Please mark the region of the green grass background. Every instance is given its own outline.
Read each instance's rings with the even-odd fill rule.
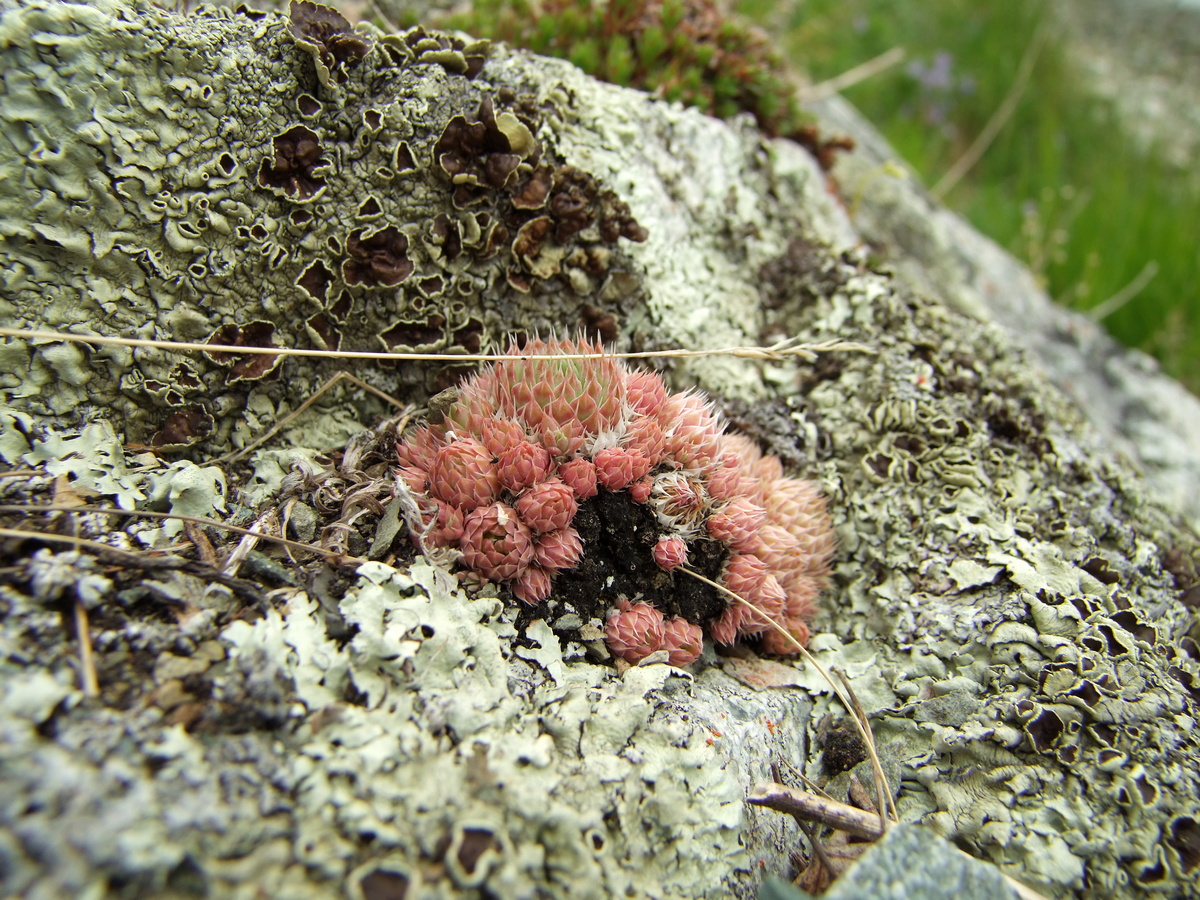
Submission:
[[[1122,130],[1108,105],[1093,95],[1070,64],[1056,23],[1049,20],[1030,82],[1012,116],[983,157],[943,201],[1030,265],[1053,298],[1085,311],[1116,294],[1153,263],[1158,272],[1134,298],[1102,320],[1116,339],[1157,356],[1166,371],[1200,394],[1200,248],[1200,178],[1194,170],[1172,168]],[[792,64],[820,82],[898,45],[907,51],[906,61],[843,92],[932,186],[970,145],[1008,93],[1023,57],[1053,0],[797,0],[740,0],[736,9],[768,28]]]

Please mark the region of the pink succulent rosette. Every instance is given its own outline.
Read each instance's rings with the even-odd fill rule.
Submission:
[[[552,588],[550,576],[548,572],[539,565],[534,564],[527,567],[512,584],[512,592],[516,598],[528,604],[534,605],[548,597]]]
[[[715,615],[711,609],[668,621],[652,603],[618,603],[606,622],[606,638],[614,654],[634,663],[658,649],[667,649],[672,665],[686,665],[698,658],[705,632],[723,646],[754,636],[764,652],[789,656],[796,648],[773,627],[777,625],[804,644],[835,549],[832,521],[817,485],[785,476],[781,463],[744,435],[727,434],[708,400],[698,392],[671,393],[659,373],[631,370],[590,340],[533,339],[463,383],[443,422],[416,427],[397,444],[396,490],[415,494],[423,520],[413,526],[414,539],[424,548],[458,548],[463,569],[507,585],[517,600],[536,605],[554,594],[556,584],[597,550],[595,525],[590,532],[578,525],[583,508],[618,496],[643,519],[624,512],[630,533],[623,552],[647,554],[644,564],[658,567],[667,586],[679,583],[689,565],[699,565],[726,590],[758,610],[730,598]]]
[[[550,572],[574,568],[583,556],[583,543],[576,529],[568,527],[562,529],[541,534],[537,537],[534,547],[535,558],[541,567]]]
[[[620,600],[615,608],[609,613],[605,635],[607,645],[613,655],[635,664],[664,646],[665,626],[663,613],[647,603],[630,604],[627,600]]]
[[[528,566],[534,555],[532,535],[528,527],[518,517],[516,511],[506,505],[498,503],[474,510],[465,519],[460,544],[463,562],[466,566],[492,580],[506,582],[517,578]]]
[[[500,481],[490,453],[482,443],[470,437],[466,437],[447,444],[438,451],[429,469],[429,491],[436,498],[461,509],[465,512],[493,502],[499,495]]]
[[[529,527],[538,532],[550,532],[566,528],[574,518],[579,506],[571,488],[558,478],[549,478],[529,488],[517,500],[516,507],[522,519]]]
[[[650,471],[650,460],[641,450],[616,447],[598,451],[593,459],[596,469],[598,483],[609,490],[618,491],[626,488],[635,481],[645,476]]]
[[[659,567],[666,571],[670,571],[687,562],[687,545],[685,540],[681,537],[673,535],[662,538],[656,543],[652,551],[655,561]]]
[[[582,500],[589,499],[596,496],[598,492],[597,474],[595,465],[592,461],[581,458],[574,458],[561,463],[558,467],[558,475],[563,482],[570,486],[577,499]]]
[[[454,546],[461,539],[464,528],[464,515],[461,509],[439,500],[437,504],[437,512],[427,526],[424,536],[424,542],[426,546],[439,547]]]
[[[543,480],[553,470],[554,462],[548,450],[521,438],[508,446],[504,446],[496,453],[498,476],[503,487],[510,492],[518,493]]]
[[[668,661],[671,666],[684,667],[696,661],[701,654],[703,647],[703,632],[700,626],[688,622],[681,617],[675,617],[665,623],[662,648],[669,651]]]

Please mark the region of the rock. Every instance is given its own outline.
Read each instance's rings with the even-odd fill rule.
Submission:
[[[1067,395],[1095,429],[1105,450],[1125,454],[1143,474],[1157,502],[1186,516],[1194,530],[1200,522],[1200,495],[1191,488],[1200,476],[1200,400],[1160,370],[1157,362],[1142,352],[1122,347],[1090,318],[1054,303],[1024,266],[953,213],[935,204],[874,128],[840,97],[815,103],[812,109],[825,129],[854,136],[856,151],[840,155],[833,173],[842,185],[870,185],[849,208],[856,227],[906,285],[968,315],[993,319],[1010,331],[1011,340],[1023,347],[1044,373],[1045,379]]]
[[[994,868],[968,857],[948,842],[920,826],[902,824],[893,828],[864,853],[860,860],[823,895],[828,900],[903,900],[920,897],[924,900],[954,900],[967,896],[983,900],[1017,900],[1019,895]],[[759,900],[807,900],[811,895],[785,884],[776,882],[765,884]]]
[[[6,73],[0,169],[0,278],[5,324],[277,347],[467,349],[511,331],[590,326],[623,349],[711,348],[795,339],[863,345],[784,363],[717,355],[671,366],[673,383],[706,388],[739,427],[825,486],[840,538],[835,574],[810,646],[820,660],[843,669],[869,716],[903,814],[1055,897],[1194,896],[1200,809],[1195,722],[1200,694],[1195,617],[1196,536],[1162,509],[1130,466],[1030,360],[1036,333],[1012,333],[992,320],[964,261],[935,254],[942,212],[907,208],[900,227],[851,222],[827,177],[800,147],[588,79],[568,64],[440,36],[292,25],[285,17],[203,9],[188,15],[107,0],[85,5],[37,1],[0,5],[0,52]],[[132,896],[532,896],[749,897],[767,871],[786,874],[798,834],[788,819],[747,809],[744,792],[778,763],[829,776],[811,738],[832,704],[815,672],[797,667],[794,686],[750,689],[723,672],[710,648],[688,675],[658,663],[618,673],[485,588],[468,591],[421,558],[316,570],[301,588],[142,570],[148,560],[93,549],[113,586],[92,622],[100,697],[82,696],[74,634],[19,573],[0,589],[1,889],[32,898],[123,892]],[[252,518],[209,468],[304,401],[336,362],[9,340],[4,349],[2,453],[8,463],[78,474],[102,497]],[[301,455],[265,455],[253,489],[269,513],[334,478],[316,451],[342,449],[353,420],[371,424],[381,407],[359,401],[310,418]],[[357,375],[417,403],[453,381],[453,371],[360,361]],[[171,713],[150,705],[155,661],[167,653],[208,666],[180,677]],[[128,443],[187,448],[199,466],[128,468],[114,427]],[[79,516],[81,535],[136,548],[110,517]],[[859,245],[891,233],[895,274],[871,263]],[[885,181],[869,187],[865,209],[893,206]],[[994,286],[1013,305],[1027,295],[1021,280]],[[45,478],[5,489],[30,500]],[[71,604],[69,579],[54,602]]]

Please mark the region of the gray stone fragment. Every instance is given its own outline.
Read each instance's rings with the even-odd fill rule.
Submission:
[[[968,857],[945,840],[918,825],[902,824],[893,828],[865,852],[853,866],[822,895],[827,900],[959,900],[966,897],[976,900],[1017,900],[1019,894],[1003,878],[995,868]],[[764,885],[758,900],[809,900],[810,894],[779,882]]]

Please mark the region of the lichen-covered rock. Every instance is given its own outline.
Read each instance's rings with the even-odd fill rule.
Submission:
[[[1049,895],[1085,898],[1196,897],[1200,853],[1198,539],[1158,507],[1005,331],[961,304],[944,305],[869,264],[813,161],[797,147],[586,79],[569,66],[498,50],[479,66],[447,37],[293,33],[289,18],[206,11],[186,17],[145,6],[30,2],[0,6],[5,85],[0,173],[0,298],[6,323],[258,344],[464,346],[475,319],[479,336],[588,323],[627,346],[715,346],[789,338],[857,340],[875,352],[826,354],[800,366],[718,356],[670,372],[701,383],[748,442],[819,482],[829,499],[839,544],[825,610],[812,621],[811,650],[846,672],[872,723],[901,811]],[[795,827],[742,806],[743,790],[783,758],[836,791],[854,757],[827,736],[822,754],[805,740],[831,705],[813,672],[787,669],[796,688],[744,689],[721,669],[763,682],[754,662],[704,651],[690,679],[654,662],[617,674],[586,656],[604,632],[581,621],[572,635],[474,585],[466,594],[422,561],[299,573],[260,553],[234,578],[122,555],[148,527],[93,513],[6,523],[106,541],[114,550],[34,557],[42,543],[6,537],[0,607],[0,891],[25,896],[349,896],[506,894],[674,897],[749,895],[765,870],[786,873]],[[287,360],[258,379],[250,358],[9,341],[0,347],[2,385],[14,409],[0,412],[0,458],[45,474],[0,482],[7,500],[32,502],[54,487],[87,502],[188,508],[197,489],[213,513],[232,503],[235,484],[186,467],[139,472],[120,444],[153,443],[180,447],[211,419],[214,445],[241,441],[307,397],[320,368]],[[283,476],[276,449],[261,457],[252,489],[261,501],[280,480],[279,520],[303,505],[328,522],[330,486],[344,476],[309,451]],[[393,510],[370,491],[340,539],[383,560],[404,538]],[[73,606],[90,614],[99,696],[81,691]],[[424,396],[427,370],[362,366],[357,371],[409,398]],[[298,434],[326,451],[343,445],[347,422],[340,406]],[[686,484],[650,485],[643,505],[686,517]],[[559,470],[578,501],[598,489],[592,463]],[[476,215],[484,209],[519,224],[499,243]],[[66,418],[98,417],[112,404],[111,424],[64,430]],[[563,216],[538,213],[558,185]]]
[[[969,857],[922,826],[901,823],[876,842],[849,871],[821,895],[826,900],[876,900],[880,898],[921,898],[925,900],[956,900],[968,896],[978,900],[1020,900],[1020,895],[995,869]],[[810,900],[811,894],[777,881],[765,885],[759,900]]]
[[[5,862],[0,883],[6,893],[39,899],[123,890],[138,896],[256,897],[269,887],[273,897],[481,896],[480,889],[507,896],[724,896],[741,881],[743,894],[754,884],[744,836],[743,785],[758,773],[745,770],[718,705],[691,702],[692,680],[668,665],[637,667],[618,680],[609,667],[585,664],[541,622],[527,628],[519,641],[509,612],[497,598],[466,599],[445,575],[424,564],[405,573],[371,562],[337,604],[348,635],[332,636],[322,604],[298,591],[253,622],[235,621],[207,644],[164,623],[97,633],[98,650],[107,657],[101,703],[83,701],[73,687],[72,648],[54,639],[58,614],[44,605],[51,597],[5,589],[0,692],[0,832]],[[731,695],[755,724],[759,772],[773,754],[795,754],[795,740],[766,726],[794,712],[785,695],[751,692],[713,668],[700,677],[709,700]],[[120,700],[112,692],[121,656],[130,671],[152,663],[151,691]],[[176,580],[198,610],[215,611],[227,592]],[[36,660],[12,641],[16,633],[60,648]],[[787,846],[772,820],[757,847]]]
[[[107,2],[6,4],[0,26],[0,62],[7,74],[0,98],[0,284],[5,324],[239,346],[355,350],[473,350],[511,332],[627,314],[629,262],[622,247],[646,234],[608,184],[565,160],[553,143],[552,124],[570,113],[571,99],[551,86],[531,94],[517,67],[494,66],[480,77],[488,46],[419,30],[386,36],[312,3],[297,3],[293,18],[209,8],[185,17],[149,4]],[[329,367],[283,357],[216,351],[183,360],[156,350],[120,348],[89,355],[75,344],[7,344],[1,386],[7,401],[42,415],[88,417],[107,407],[123,417],[128,438],[162,449],[243,442],[245,429],[292,408],[298,385],[316,386]],[[391,376],[421,389],[438,387],[436,370],[408,367]]]
[[[1075,414],[994,326],[976,324],[844,269],[841,287],[812,304],[810,334],[850,333],[889,348],[877,357],[847,359],[803,379],[806,399],[833,440],[835,457],[821,464],[826,480],[841,483],[830,504],[841,513],[838,601],[810,644],[819,660],[852,670],[852,683],[873,713],[875,736],[904,768],[900,808],[905,817],[922,818],[1019,878],[1088,896],[1194,895],[1200,782],[1194,722],[1200,689],[1191,576],[1177,577],[1178,557],[1192,558],[1196,539],[1144,501],[1132,477],[1104,455],[1091,453]],[[860,405],[843,402],[851,385]]]
[[[1200,493],[1192,489],[1200,477],[1200,399],[1162,372],[1157,362],[1142,352],[1122,346],[1109,335],[1101,323],[1052,301],[1031,271],[955,213],[934,204],[915,174],[906,168],[876,130],[841,97],[831,97],[813,105],[822,129],[854,136],[855,152],[839,154],[832,174],[843,185],[865,185],[848,209],[859,232],[907,286],[968,314],[991,317],[1007,328],[1058,388],[1072,398],[1109,447],[1126,455],[1140,468],[1158,502],[1187,516],[1194,530],[1200,527]],[[1098,15],[1108,28],[1117,20]]]

